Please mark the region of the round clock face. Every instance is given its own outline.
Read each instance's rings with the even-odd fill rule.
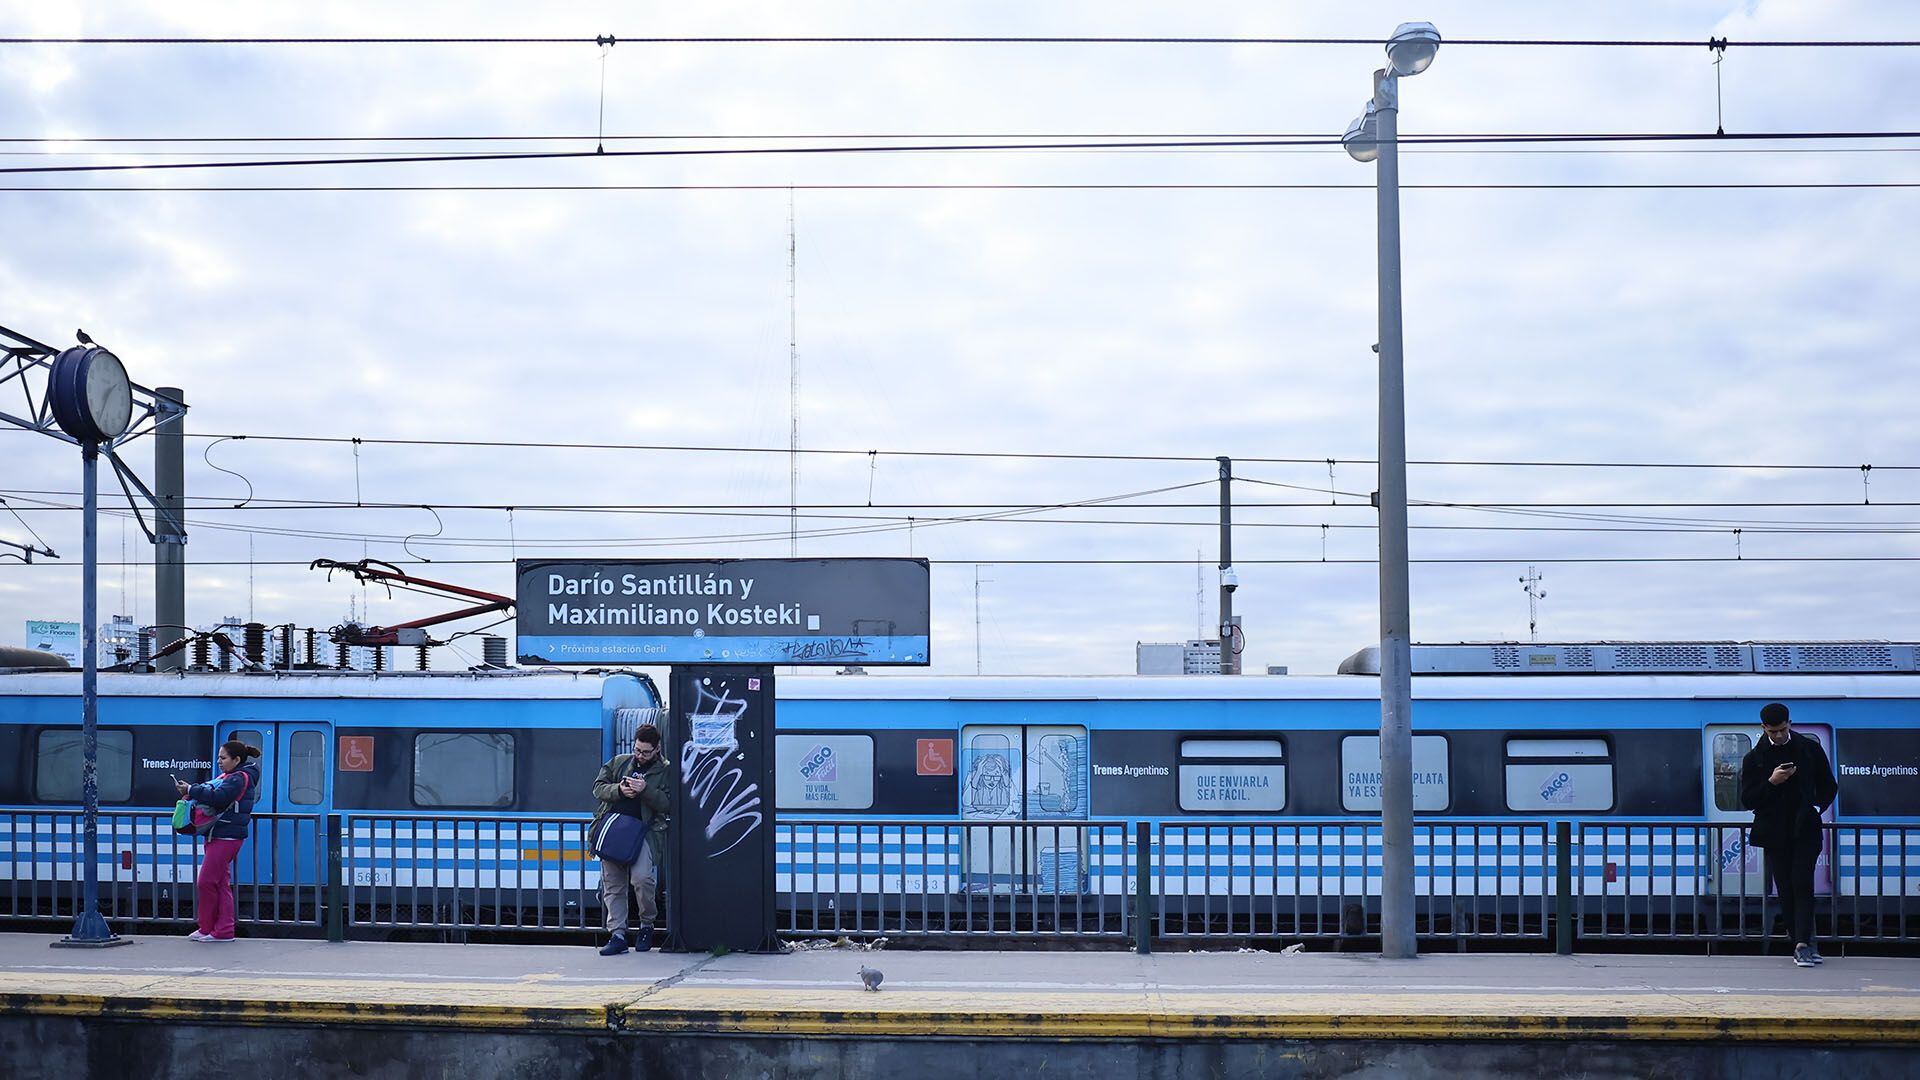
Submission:
[[[101,349],[94,353],[87,368],[83,390],[86,407],[93,425],[107,438],[116,438],[127,430],[132,416],[132,398],[130,381],[122,363],[111,353]]]

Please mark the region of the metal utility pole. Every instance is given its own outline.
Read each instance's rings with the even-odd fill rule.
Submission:
[[[980,577],[981,564],[975,563],[974,568],[974,601],[976,660],[976,675],[982,674],[981,621],[981,591],[980,587],[983,582],[991,583],[994,579],[984,579]]]
[[[183,440],[185,407],[183,391],[174,387],[159,387],[153,392],[161,411],[154,430],[154,476],[158,510],[154,542],[155,608],[155,652],[164,654],[155,664],[160,670],[177,670],[185,664],[185,650],[168,651],[169,646],[186,636],[185,591],[185,545]]]
[[[1219,618],[1220,622],[1220,670],[1222,674],[1238,674],[1239,667],[1234,645],[1236,635],[1232,607],[1233,594],[1237,587],[1237,575],[1233,568],[1231,541],[1231,461],[1228,456],[1217,457],[1219,466],[1220,542],[1219,570],[1220,584]]]
[[[1385,46],[1391,66],[1374,72],[1371,99],[1341,139],[1351,157],[1360,162],[1377,161],[1378,352],[1379,356],[1379,559],[1381,736],[1380,740],[1383,873],[1381,895],[1382,956],[1407,959],[1416,955],[1413,862],[1410,621],[1397,141],[1397,80],[1421,73],[1432,64],[1442,38],[1432,23],[1410,22],[1399,25]]]
[[[1403,351],[1397,151],[1397,81],[1388,69],[1374,74],[1380,151],[1377,165],[1379,390],[1379,592],[1381,639],[1381,730],[1383,865],[1382,890],[1382,953],[1388,958],[1410,958],[1418,952],[1414,929],[1410,619]]]

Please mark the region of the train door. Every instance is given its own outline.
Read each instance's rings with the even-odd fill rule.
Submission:
[[[1719,894],[1759,897],[1767,891],[1763,854],[1760,849],[1748,849],[1745,826],[1751,823],[1752,813],[1740,805],[1739,772],[1744,758],[1764,736],[1759,724],[1731,725],[1709,725],[1706,729],[1706,808],[1708,822],[1726,826],[1713,831],[1712,889]],[[1833,761],[1834,757],[1833,733],[1830,725],[1794,723],[1793,730],[1816,741]],[[1815,894],[1831,894],[1831,849],[1825,846],[1815,868]],[[1833,821],[1833,806],[1823,814],[1823,821]]]
[[[325,815],[331,810],[332,778],[330,767],[331,725],[323,721],[239,721],[221,722],[217,732],[217,743],[235,739],[261,748],[259,796],[254,806],[255,815],[301,815],[303,819],[256,818],[235,866],[235,881],[242,883],[312,884],[317,879]]]
[[[1081,890],[1086,864],[1085,829],[1049,824],[1087,819],[1089,811],[1087,733],[1080,725],[973,725],[961,729],[960,813],[967,822],[1031,822],[1025,826],[968,828],[966,862],[969,880],[974,886],[1074,894]]]

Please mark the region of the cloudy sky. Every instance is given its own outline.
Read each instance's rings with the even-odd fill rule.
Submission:
[[[1372,491],[1376,395],[1373,171],[1331,146],[1278,147],[619,157],[0,176],[0,325],[62,347],[80,326],[121,355],[137,382],[183,387],[189,404],[190,616],[331,626],[363,602],[375,623],[417,617],[443,605],[363,590],[304,569],[313,557],[434,560],[426,575],[509,592],[514,555],[783,556],[788,553],[789,332],[798,335],[801,446],[800,466],[800,554],[932,558],[936,672],[972,672],[977,658],[988,673],[1129,672],[1135,642],[1185,639],[1215,618],[1216,455],[1236,458],[1234,543],[1250,670],[1326,671],[1377,636]],[[1411,187],[1403,194],[1408,440],[1415,461],[1840,466],[1827,469],[1414,465],[1414,499],[1477,505],[1413,511],[1415,640],[1526,640],[1525,568],[1542,571],[1541,640],[1915,638],[1920,497],[1914,188],[1629,188],[1618,185],[1920,182],[1920,140],[1405,148],[1407,185],[1600,185],[1574,188]],[[1920,131],[1920,49],[1741,49],[1741,40],[1920,39],[1920,11],[1898,0],[1537,4],[758,3],[444,6],[0,3],[0,36],[619,36],[604,58],[604,127],[609,151],[1338,135],[1360,108],[1381,51],[1361,45],[642,44],[633,38],[688,36],[1044,36],[1383,37],[1402,19],[1431,19],[1448,38],[1728,39],[1721,103],[1728,132]],[[603,51],[594,45],[1,45],[0,167],[592,149],[600,121]],[[1712,132],[1716,76],[1709,49],[1457,46],[1402,88],[1402,134]],[[78,454],[53,439],[0,431],[1,540],[45,540],[60,560],[0,561],[0,643],[20,643],[26,620],[79,617]],[[150,550],[123,517],[103,518],[101,610],[152,618]],[[379,439],[600,443],[727,449],[561,449],[395,445]],[[319,136],[440,141],[79,142],[83,139],[288,139]],[[357,509],[354,502],[526,509]],[[135,442],[127,459],[150,471],[150,442]],[[798,282],[789,308],[789,206]],[[1163,461],[1018,455],[1142,455]]]

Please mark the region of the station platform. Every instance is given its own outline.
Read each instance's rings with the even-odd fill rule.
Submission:
[[[1724,1050],[1716,1070],[1771,1048],[1795,1048],[1859,1076],[1902,1075],[1920,1041],[1920,959],[1832,957],[1820,968],[1800,969],[1781,957],[1430,954],[1413,961],[1385,961],[1364,954],[1252,952],[962,952],[803,948],[782,955],[630,954],[606,958],[583,946],[344,943],[269,938],[203,945],[177,937],[141,937],[132,946],[103,950],[54,950],[47,935],[0,934],[0,1074],[84,1076],[123,1040],[155,1050],[155,1032],[187,1063],[240,1042],[328,1065],[330,1053],[455,1033],[486,1037],[467,1050],[502,1068],[577,1037],[684,1047],[680,1062],[707,1061],[721,1043],[728,1061],[749,1068],[741,1053],[770,1055],[777,1075],[860,1075],[851,1053],[879,1069],[913,1068],[912,1060],[846,1046],[936,1047],[942,1039],[998,1044],[999,1069],[1016,1066],[1018,1045],[1049,1044],[1063,1074],[1111,1077],[1116,1046],[1163,1054],[1203,1046],[1210,1062],[1290,1048],[1292,1057],[1379,1061],[1383,1047],[1456,1063],[1493,1054],[1519,1074],[1600,1044],[1618,1048],[1619,1075],[1662,1075],[1660,1066]],[[622,1050],[594,1050],[604,1075],[642,1075]],[[492,1068],[460,1070],[460,1053],[448,1057],[448,1076],[507,1075]],[[863,964],[884,973],[880,991],[866,991],[857,973]],[[531,1037],[545,1049],[507,1049],[513,1036]],[[1077,1043],[1108,1048],[1080,1059],[1065,1049]],[[59,1072],[63,1039],[81,1048]],[[370,1058],[347,1072],[380,1076]]]

